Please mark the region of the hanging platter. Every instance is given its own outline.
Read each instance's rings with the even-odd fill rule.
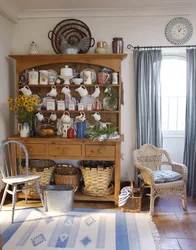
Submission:
[[[52,46],[56,54],[76,54],[78,53],[81,54],[87,53],[90,48],[94,46],[95,42],[94,38],[92,38],[90,29],[88,27],[85,23],[79,20],[75,19],[66,19],[57,24],[54,29],[49,31],[48,36],[48,37],[51,41]]]

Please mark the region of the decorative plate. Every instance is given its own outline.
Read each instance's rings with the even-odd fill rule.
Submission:
[[[90,69],[86,68],[88,69],[84,69],[80,74],[80,79],[81,77],[84,81],[84,71],[91,71],[92,73],[92,83],[95,83],[97,78],[96,73],[94,70]]]
[[[92,97],[89,95],[86,96],[82,98],[81,98],[80,102],[83,103],[84,107],[84,109],[87,109],[87,105],[90,104],[92,104],[92,109],[96,108],[95,107],[96,102],[96,98]]]
[[[167,24],[165,32],[166,37],[169,42],[175,45],[186,44],[184,43],[188,42],[192,35],[193,31],[193,29],[192,25],[188,19],[182,17],[178,17],[173,19]]]
[[[79,20],[75,19],[66,19],[57,24],[54,29],[49,31],[48,36],[48,37],[51,41],[52,46],[54,50],[57,54],[65,53],[66,54],[73,54],[77,53],[82,54],[87,53],[90,48],[94,46],[95,42],[94,38],[91,37],[91,32],[87,25],[83,22]]]
[[[109,68],[103,67],[101,67],[100,72],[104,72],[109,74],[110,75],[109,78],[108,78],[106,83],[110,84],[111,82],[112,84],[112,73],[115,71]]]
[[[55,83],[58,77],[58,75],[56,71],[52,69],[49,69],[48,72],[48,76],[53,76],[54,77],[54,81]]]

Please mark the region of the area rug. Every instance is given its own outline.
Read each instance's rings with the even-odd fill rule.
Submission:
[[[11,219],[11,211],[0,211],[1,230],[3,245],[3,250],[8,250],[12,249],[17,250],[30,250],[34,249],[43,250],[58,250],[56,249],[82,250],[86,249],[93,250],[101,249],[102,250],[151,250],[160,249],[157,238],[157,230],[150,217],[147,213],[126,213],[116,210],[79,209],[75,209],[67,213],[56,213],[46,212],[41,208],[31,208],[19,209],[17,208],[15,215],[15,220],[13,224],[10,223]]]

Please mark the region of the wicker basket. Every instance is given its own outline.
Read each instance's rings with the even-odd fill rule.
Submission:
[[[53,172],[56,166],[56,162],[52,160],[48,160],[42,159],[44,160],[38,159],[30,159],[29,162],[29,171],[28,169],[29,174],[33,174],[40,175],[39,184],[42,192],[43,187],[49,185],[52,177]],[[39,196],[36,189],[34,188],[29,188],[27,191],[28,196],[32,196],[32,198],[39,198]],[[35,184],[31,182],[28,182],[28,186],[31,186]],[[25,174],[25,168],[22,169],[22,174]],[[25,192],[25,190],[21,190],[23,191],[24,194]]]
[[[78,169],[70,165],[57,165],[56,169],[55,167],[54,176],[55,184],[58,185],[69,185],[77,189],[80,184],[80,173]]]
[[[141,194],[141,190],[137,188],[134,188],[133,186],[133,182],[132,179],[130,183],[131,189],[132,190],[133,190],[130,196],[127,200],[125,204],[121,207],[121,211],[124,212],[140,212],[141,210],[141,199],[142,195]]]
[[[80,167],[84,181],[84,185],[82,191],[85,194],[93,196],[106,196],[112,194],[114,190],[114,188],[111,182],[114,166],[106,167],[102,167],[92,168],[80,166]]]

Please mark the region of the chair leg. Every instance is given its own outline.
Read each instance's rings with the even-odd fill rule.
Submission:
[[[183,210],[186,211],[187,209],[187,198],[186,193],[181,195],[182,203]]]
[[[150,214],[153,215],[154,213],[154,204],[155,198],[153,196],[153,191],[152,193],[153,189],[151,188],[150,202]]]
[[[27,204],[28,195],[27,194],[27,183],[25,183],[25,203]]]
[[[36,188],[40,197],[43,207],[44,207],[44,202],[42,194],[40,188],[38,181],[36,181]]]
[[[16,199],[16,195],[17,185],[14,185],[12,197],[12,224],[14,220],[14,218],[15,207]]]
[[[6,185],[3,195],[0,207],[0,212],[1,210],[3,205],[5,201],[5,199],[7,195],[7,191],[9,187],[9,184],[6,184]]]

